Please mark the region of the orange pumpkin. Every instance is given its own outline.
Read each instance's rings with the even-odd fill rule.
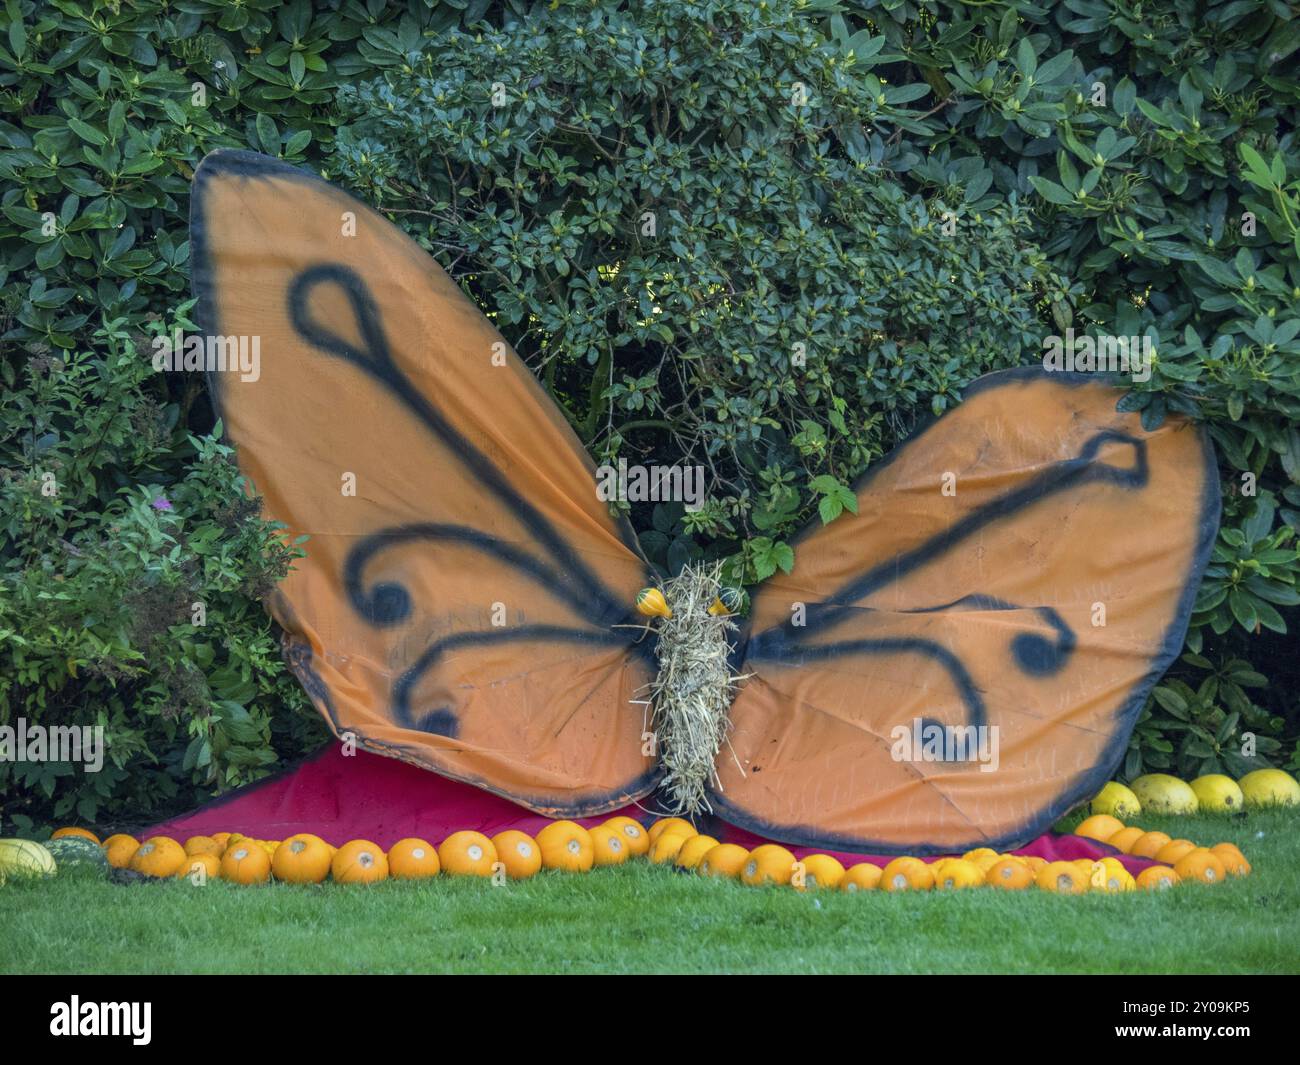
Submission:
[[[1172,841],[1170,836],[1162,832],[1156,831],[1146,832],[1130,846],[1128,853],[1133,856],[1154,860],[1159,852]]]
[[[399,841],[390,848],[387,856],[389,872],[394,879],[421,879],[435,876],[439,873],[440,867],[436,849],[426,841],[418,838],[407,838]]]
[[[145,841],[133,854],[129,866],[132,871],[153,877],[172,877],[178,872],[185,860],[186,856],[184,849],[179,843],[170,837],[158,836]]]
[[[1107,842],[1125,827],[1123,823],[1113,816],[1106,814],[1097,814],[1087,818],[1074,830],[1074,834],[1102,842]]]
[[[679,868],[689,870],[695,869],[705,854],[720,844],[715,838],[705,835],[694,835],[687,838],[675,857],[675,865]]]
[[[1137,826],[1122,828],[1107,841],[1108,845],[1114,847],[1123,853],[1128,854],[1132,852],[1133,845],[1139,840],[1146,835],[1145,831]]]
[[[670,817],[657,820],[650,827],[648,831],[649,842],[652,846],[662,833],[671,829],[681,829],[690,834],[696,834],[697,830],[689,821],[679,817]]]
[[[257,845],[255,841],[243,840],[228,846],[222,857],[220,869],[222,878],[232,882],[244,885],[251,885],[264,883],[269,880],[271,872],[271,859],[264,849]]]
[[[210,838],[220,845],[223,851],[230,841],[231,833],[227,832],[210,833]]]
[[[454,833],[440,844],[437,851],[441,869],[451,875],[464,875],[490,877],[498,860],[498,854],[492,840],[477,831],[466,830]]]
[[[141,843],[133,837],[125,834],[115,834],[106,839],[102,846],[110,866],[114,868],[129,868],[131,860]]]
[[[802,874],[792,877],[792,884],[801,891],[824,889],[829,890],[837,889],[846,872],[842,864],[832,856],[824,854],[813,854],[801,860]]]
[[[212,837],[199,835],[190,837],[184,842],[184,849],[187,855],[210,854],[219,858],[224,849],[223,845]]]
[[[619,816],[610,819],[603,824],[615,827],[620,831],[627,846],[632,856],[643,856],[649,853],[651,842],[648,831],[637,821],[627,816]]]
[[[1226,879],[1227,873],[1223,862],[1219,856],[1207,848],[1197,847],[1176,861],[1173,867],[1181,882],[1189,882],[1207,884],[1217,884]]]
[[[660,833],[650,848],[649,857],[653,864],[670,864],[675,862],[677,856],[687,840],[698,834],[678,828]]]
[[[593,828],[589,832],[592,844],[595,866],[610,866],[622,864],[632,856],[632,852],[620,827],[607,822]]]
[[[330,874],[332,862],[332,850],[320,837],[306,833],[301,833],[290,837],[281,843],[271,857],[272,872],[277,880],[291,883],[312,884],[323,882]]]
[[[871,863],[857,863],[846,870],[845,874],[840,883],[840,890],[847,892],[853,892],[878,889],[883,873],[881,868]]]
[[[1197,849],[1197,845],[1188,839],[1176,839],[1167,844],[1156,853],[1155,860],[1162,864],[1170,865],[1176,868],[1176,864],[1181,858]]]
[[[80,838],[88,840],[100,846],[102,842],[96,834],[87,829],[71,826],[67,826],[55,830],[51,835],[51,839],[71,838]]]
[[[1178,882],[1178,876],[1174,869],[1163,865],[1149,866],[1140,872],[1136,879],[1136,887],[1143,890],[1161,890],[1174,887]]]
[[[930,867],[915,857],[906,856],[893,859],[884,867],[879,887],[888,892],[915,890],[930,890],[934,885],[934,874]]]
[[[794,873],[795,859],[790,851],[778,844],[763,844],[751,851],[741,871],[740,878],[746,884],[751,886],[778,885],[790,885]]]
[[[1023,890],[1035,884],[1035,877],[1029,863],[1014,856],[1007,856],[995,863],[985,874],[985,884],[1005,890]]]
[[[521,831],[506,830],[491,838],[491,842],[500,861],[510,879],[526,879],[536,874],[542,868],[542,860],[540,848],[534,839]]]
[[[1231,876],[1245,876],[1250,874],[1252,868],[1240,850],[1233,844],[1229,842],[1222,842],[1211,847],[1210,851],[1220,858],[1225,868],[1226,873]]]
[[[983,886],[985,882],[985,872],[975,860],[959,859],[946,864],[934,880],[934,889],[939,890],[958,890]],[[992,864],[997,864],[997,856],[993,855],[994,860]]]
[[[551,822],[538,833],[537,842],[541,852],[543,868],[574,872],[588,872],[594,865],[594,850],[590,834],[586,829],[572,821],[563,820]]]
[[[335,882],[350,884],[371,884],[387,879],[389,872],[387,857],[382,848],[370,841],[360,839],[349,841],[334,854],[331,863],[331,871]]]
[[[210,853],[197,853],[187,855],[175,876],[179,879],[186,880],[195,886],[206,886],[207,882],[220,876],[220,860],[217,856]]]
[[[1022,856],[1027,865],[1029,866],[1031,871],[1036,876],[1038,872],[1048,864],[1047,860],[1038,856]]]
[[[1061,894],[1081,894],[1089,891],[1091,871],[1081,871],[1075,863],[1064,861],[1048,862],[1038,873],[1036,879],[1037,886],[1042,890]]]
[[[703,875],[731,879],[737,879],[749,856],[748,849],[735,844],[718,844],[704,854],[696,867],[696,872]]]

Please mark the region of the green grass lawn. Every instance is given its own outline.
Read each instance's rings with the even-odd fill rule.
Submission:
[[[120,886],[79,876],[10,883],[0,890],[0,970],[10,973],[612,972],[1155,973],[1279,973],[1300,971],[1300,812],[1273,811],[1241,817],[1140,818],[1141,825],[1208,844],[1226,840],[1239,844],[1255,868],[1252,876],[1214,887],[1188,885],[1163,893],[1060,897],[1034,890],[1010,894],[989,889],[913,895],[808,893],[706,880],[642,862],[583,875],[546,874],[496,889],[487,882],[446,878],[363,887],[274,885],[245,889],[217,881],[201,889],[182,882]]]

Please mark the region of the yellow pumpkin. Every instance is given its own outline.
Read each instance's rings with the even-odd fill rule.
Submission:
[[[187,838],[183,846],[187,855],[206,854],[211,854],[219,858],[224,849],[224,845],[212,837],[200,835]]]
[[[451,875],[490,877],[498,860],[498,855],[492,840],[481,833],[470,830],[455,832],[440,844],[437,851],[441,869]]]
[[[629,817],[621,815],[607,820],[602,827],[609,826],[617,828],[621,834],[632,856],[643,856],[649,853],[651,842],[647,830],[637,821]]]
[[[912,890],[930,890],[934,885],[934,873],[925,863],[914,857],[905,856],[893,859],[884,867],[879,887],[886,892],[894,892]]]
[[[696,867],[696,872],[703,875],[731,879],[737,879],[749,856],[748,850],[736,844],[718,844],[706,852],[701,858]]]
[[[763,844],[750,852],[740,875],[742,882],[750,886],[777,885],[790,885],[794,873],[795,859],[790,851],[778,844]]]
[[[228,846],[222,857],[220,869],[222,878],[232,882],[244,885],[251,885],[264,883],[269,880],[271,872],[271,859],[264,849],[257,845],[254,841],[242,840]]]
[[[1034,885],[1035,879],[1033,871],[1028,863],[1014,856],[1007,856],[995,863],[985,874],[985,884],[1005,890],[1022,890]]]
[[[590,834],[586,829],[572,821],[561,820],[552,822],[543,828],[537,835],[537,842],[541,852],[543,868],[572,872],[588,872],[594,865],[594,851]]]
[[[332,857],[331,872],[334,880],[339,883],[352,884],[371,884],[387,879],[389,872],[387,857],[383,849],[369,840],[352,840],[339,849]]]
[[[418,838],[406,838],[395,843],[390,849],[387,856],[390,876],[396,879],[421,879],[435,876],[440,872],[440,866],[436,850],[430,843]]]
[[[1061,894],[1081,894],[1088,891],[1090,884],[1090,871],[1081,870],[1074,862],[1057,861],[1046,864],[1038,873],[1036,879],[1037,886],[1042,890]]]
[[[974,860],[960,859],[946,864],[934,880],[934,889],[939,890],[956,890],[983,886],[985,882],[985,872]],[[990,867],[997,864],[997,856],[993,855],[994,861]]]
[[[320,883],[330,875],[332,860],[332,850],[323,840],[313,834],[301,833],[290,837],[281,843],[271,857],[272,872],[277,880],[292,883]]]
[[[132,855],[129,866],[132,871],[151,877],[172,877],[178,872],[187,857],[183,848],[179,843],[170,837],[158,836],[145,841]]]
[[[209,880],[218,878],[220,874],[220,859],[214,854],[203,852],[187,855],[175,876],[179,879],[186,880],[194,886],[206,886]]]
[[[694,870],[707,852],[719,845],[718,841],[712,837],[705,835],[694,835],[687,838],[677,854],[674,863],[679,869]]]
[[[675,862],[678,855],[688,839],[693,838],[697,833],[679,828],[673,828],[659,834],[651,847],[649,857],[653,864],[671,864]]]
[[[871,863],[857,863],[846,870],[845,874],[840,883],[840,890],[849,893],[878,889],[883,873],[881,868]]]
[[[591,839],[595,866],[610,866],[622,864],[632,856],[632,852],[620,827],[607,822],[591,829],[589,833]]]
[[[832,856],[824,854],[813,854],[801,860],[802,874],[792,877],[792,884],[800,891],[823,889],[836,890],[846,873],[842,864]]]
[[[542,863],[541,851],[536,841],[525,833],[515,830],[506,830],[492,837],[491,842],[499,859],[510,879],[526,879],[534,875],[541,869]]]
[[[115,834],[107,838],[102,846],[110,867],[123,869],[129,868],[131,860],[141,843],[133,837],[125,834]]]
[[[649,845],[652,847],[662,833],[671,830],[680,830],[692,835],[698,832],[689,821],[679,817],[670,817],[657,820],[648,828]]]

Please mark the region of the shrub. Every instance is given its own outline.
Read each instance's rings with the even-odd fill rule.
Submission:
[[[531,363],[598,459],[704,463],[712,494],[697,514],[667,505],[631,514],[654,558],[666,568],[707,553],[750,581],[792,564],[788,536],[808,517],[832,520],[847,503],[844,485],[983,371],[1037,358],[1044,335],[1066,330],[1153,336],[1159,359],[1123,401],[1152,425],[1173,411],[1205,420],[1218,445],[1226,490],[1223,528],[1182,661],[1157,691],[1135,735],[1126,770],[1237,771],[1270,760],[1300,764],[1294,654],[1300,466],[1297,81],[1286,73],[1300,40],[1285,4],[1147,2],[1132,14],[1098,0],[990,5],[861,0],[653,3],[643,0],[379,0],[309,3],[129,0],[117,5],[17,0],[0,11],[0,375],[0,719],[107,725],[111,767],[94,779],[58,766],[0,766],[6,814],[98,818],[171,806],[255,777],[321,736],[258,604],[295,549],[254,515],[197,379],[147,372],[147,341],[188,314],[188,180],[202,155],[216,146],[245,146],[319,169],[385,209],[448,266]],[[1241,757],[1243,732],[1255,733],[1261,760]],[[185,618],[195,601],[207,606],[206,628]]]

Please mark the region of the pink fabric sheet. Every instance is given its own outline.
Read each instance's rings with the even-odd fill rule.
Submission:
[[[182,841],[191,836],[230,830],[263,839],[282,839],[299,832],[311,832],[338,846],[351,839],[366,839],[386,849],[401,838],[415,837],[437,844],[455,831],[473,829],[490,836],[514,828],[534,836],[549,820],[508,800],[393,759],[359,751],[345,757],[341,744],[331,744],[294,770],[243,789],[149,829],[144,836],[165,835]],[[1053,861],[1116,856],[1134,874],[1155,863],[1119,853],[1113,848],[1084,837],[1047,833],[1014,852]],[[714,822],[718,839],[751,848],[769,840],[723,822]],[[830,852],[846,866],[866,860],[883,866],[890,857],[791,847],[797,857]],[[629,806],[618,812],[648,824],[656,815],[641,807]],[[579,820],[589,828],[615,814]]]

